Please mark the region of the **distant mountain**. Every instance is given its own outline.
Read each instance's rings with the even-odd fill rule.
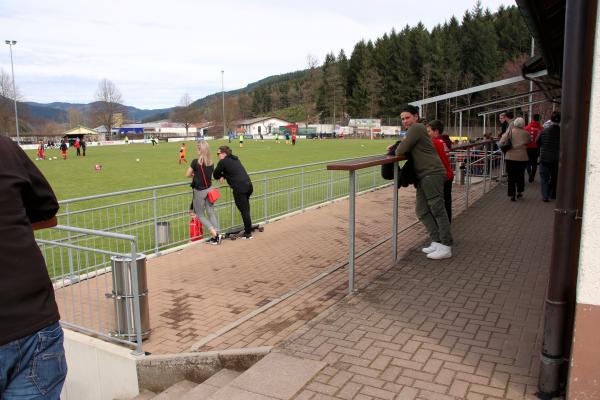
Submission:
[[[74,108],[86,114],[90,111],[94,104],[94,102],[86,104],[77,103],[55,102],[50,103],[22,102],[28,107],[30,116],[35,119],[40,120],[49,120],[61,123],[68,122],[68,110]],[[270,76],[255,82],[248,84],[246,87],[226,92],[226,95],[234,95],[246,92],[250,92],[258,86],[275,84],[287,81],[300,79],[306,76],[308,70],[304,70],[294,72]],[[139,122],[146,122],[158,120],[167,119],[175,107],[156,109],[141,109],[131,106],[125,106],[127,113],[127,119]],[[196,100],[191,104],[201,108],[207,105],[216,97],[221,96],[220,91]]]
[[[55,102],[46,104],[33,102],[24,102],[28,106],[30,115],[35,118],[50,120],[61,123],[68,121],[68,110],[74,108],[86,114],[93,107],[94,103],[84,104],[75,103]],[[173,108],[153,109],[140,109],[130,106],[125,106],[127,114],[127,119],[137,121],[142,121],[153,115],[168,115]]]

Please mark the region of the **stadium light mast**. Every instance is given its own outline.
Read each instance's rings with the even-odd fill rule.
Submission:
[[[221,70],[222,80],[222,101],[223,121],[223,136],[224,138],[227,136],[226,132],[225,115],[225,111],[224,92],[224,70]]]
[[[16,131],[17,138],[17,142],[20,146],[20,139],[18,119],[17,100],[17,96],[15,82],[14,72],[14,68],[12,52],[12,46],[16,45],[17,41],[13,40],[5,40],[5,44],[9,46],[11,62],[12,81],[13,91],[13,96],[15,113]]]

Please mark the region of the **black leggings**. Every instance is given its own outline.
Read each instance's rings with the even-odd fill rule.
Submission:
[[[233,190],[233,194],[235,203],[237,207],[241,214],[244,225],[244,232],[249,235],[252,231],[252,225],[250,211],[250,204],[249,199],[253,192],[253,187],[251,183],[247,191],[243,191]]]
[[[525,181],[524,176],[525,171],[528,161],[520,161],[506,160],[506,169],[508,177],[508,196],[515,197],[516,193],[522,193],[524,190]]]

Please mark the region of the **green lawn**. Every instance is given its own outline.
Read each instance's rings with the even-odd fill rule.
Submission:
[[[49,150],[46,156],[58,159],[35,161],[53,187],[59,199],[63,200],[159,185],[189,182],[184,173],[196,153],[194,142],[188,141],[188,165],[178,165],[180,143],[162,143],[156,147],[146,144],[88,147],[87,157],[75,157],[75,149],[70,149],[68,160],[61,160],[58,150]],[[137,252],[152,253],[190,241],[188,208],[193,194],[188,184],[155,190],[143,191],[62,204],[58,214],[59,224],[69,226],[136,236]],[[261,174],[253,174],[254,192],[251,198],[251,211],[253,223],[264,221],[347,195],[348,191],[348,174],[343,171],[327,171],[324,164],[308,167]],[[382,154],[391,141],[347,140],[301,140],[294,146],[272,141],[247,141],[242,149],[237,142],[231,145],[250,173],[331,160]],[[103,236],[68,233],[61,230],[48,229],[35,232],[38,240],[50,240],[42,248],[51,276],[80,275],[107,266],[110,262],[104,250],[122,254],[130,251],[127,242],[121,239],[109,239]],[[220,228],[224,231],[242,226],[241,218],[233,201],[231,190],[225,185],[221,188],[222,197],[214,206]],[[357,189],[364,190],[384,184],[378,167],[372,167],[358,172]],[[162,241],[157,227],[161,224],[167,224],[168,238]],[[212,152],[216,155],[216,147],[228,143],[220,140],[211,142]],[[69,249],[65,243],[97,250]],[[95,164],[102,164],[102,171],[96,171]],[[29,152],[31,157],[35,158],[35,152]]]
[[[178,165],[178,151],[181,143],[162,143],[154,147],[149,144],[133,144],[127,145],[87,147],[87,157],[76,157],[74,147],[68,151],[68,160],[62,161],[58,150],[47,150],[47,157],[57,157],[56,160],[34,161],[51,184],[58,198],[62,200],[90,195],[186,181],[185,174],[188,165]],[[273,140],[258,141],[246,140],[244,148],[240,148],[237,142],[231,144],[234,154],[239,156],[246,169],[250,172],[331,160],[371,155],[383,153],[392,140],[299,140],[295,146],[283,143],[275,144]],[[188,140],[188,163],[195,157],[195,143]],[[216,148],[220,145],[228,144],[226,140],[210,141],[216,163]],[[96,164],[102,165],[102,169],[99,173],[95,169]],[[35,151],[28,151],[29,155],[35,159]]]

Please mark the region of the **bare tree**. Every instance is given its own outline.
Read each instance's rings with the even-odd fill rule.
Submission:
[[[83,116],[80,109],[75,108],[73,107],[74,108],[70,108],[67,110],[68,116],[68,125],[69,129],[72,128],[79,126],[83,124]]]
[[[0,69],[0,134],[4,134],[8,136],[15,126],[14,101],[15,97],[18,102],[21,97],[17,88],[13,91],[12,79],[10,75],[2,69]],[[19,105],[19,109],[21,109],[21,105]]]
[[[105,128],[108,135],[112,135],[112,128],[116,122],[115,117],[119,114],[124,114],[126,109],[122,104],[123,101],[121,93],[113,82],[106,79],[103,79],[99,84],[95,97],[96,101],[93,106],[92,113],[94,121]]]
[[[202,114],[199,108],[195,107],[192,103],[191,97],[187,93],[182,96],[179,106],[171,113],[170,119],[175,122],[183,124],[186,129],[186,137],[189,133],[189,127],[194,123],[199,122],[202,118]]]

